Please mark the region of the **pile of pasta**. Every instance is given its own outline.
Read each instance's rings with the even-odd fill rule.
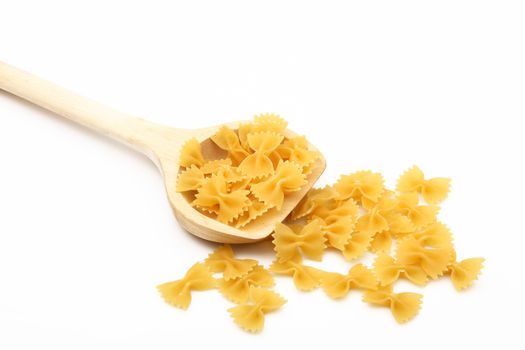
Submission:
[[[286,194],[300,190],[307,183],[306,177],[314,168],[320,153],[310,149],[305,136],[285,138],[283,134],[287,126],[287,122],[275,114],[264,114],[255,117],[253,122],[241,123],[236,131],[224,125],[210,138],[218,147],[226,152],[227,156],[222,159],[206,160],[203,156],[200,143],[194,138],[185,143],[181,149],[180,162],[182,170],[179,174],[175,191],[189,194],[192,206],[203,213],[223,223],[242,228],[271,210],[281,210]]]
[[[287,301],[274,291],[274,275],[291,276],[297,289],[304,291],[322,290],[329,298],[342,299],[352,290],[360,290],[366,303],[389,308],[395,320],[400,323],[410,320],[418,314],[422,301],[422,294],[394,290],[395,283],[402,278],[420,287],[447,275],[457,291],[464,290],[476,280],[483,266],[484,258],[457,259],[451,230],[438,220],[439,205],[448,195],[451,181],[446,178],[426,178],[420,169],[414,166],[400,176],[395,190],[386,189],[382,175],[369,171],[359,171],[342,177],[333,185],[310,190],[289,216],[285,223],[277,223],[272,236],[275,254],[274,262],[267,268],[252,259],[237,259],[230,245],[221,246],[204,260],[193,265],[182,279],[160,285],[158,289],[166,302],[185,310],[190,304],[192,291],[218,289],[227,299],[236,304],[228,310],[236,324],[245,330],[255,332],[263,330],[265,314],[284,305]],[[219,220],[237,225],[243,216],[257,217],[255,208],[242,211],[239,204],[235,210],[203,199],[201,188],[220,182],[232,193],[247,191],[241,195],[249,207],[255,205],[279,207],[277,202],[262,199],[267,197],[257,190],[257,186],[266,182],[250,175],[265,174],[262,179],[274,178],[282,166],[293,164],[294,178],[300,179],[307,172],[316,154],[304,153],[302,163],[290,156],[285,160],[280,156],[269,156],[287,141],[277,144],[277,124],[282,130],[283,122],[274,116],[264,116],[255,120],[249,128],[253,133],[239,131],[230,143],[224,141],[231,132],[224,129],[217,134],[214,141],[229,152],[231,160],[237,148],[241,154],[234,162],[207,162],[192,152],[194,160],[181,175],[191,172],[197,174],[195,207],[216,213]],[[373,263],[369,266],[357,261],[344,273],[333,272],[310,266],[305,260],[320,261],[327,250],[339,251],[347,261],[354,261],[368,254],[373,254]],[[253,140],[260,137],[259,123],[265,139],[276,138],[272,151]],[[236,181],[227,182],[243,175],[250,179],[249,190],[239,190]],[[241,140],[247,141],[253,153],[246,154]],[[201,169],[225,166],[220,171],[210,173]],[[259,160],[262,156],[267,157],[266,161]],[[269,140],[261,143],[269,146]]]

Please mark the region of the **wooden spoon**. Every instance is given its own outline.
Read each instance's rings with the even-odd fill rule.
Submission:
[[[224,153],[209,139],[223,124],[211,127],[198,129],[182,129],[164,126],[122,113],[88,99],[19,69],[0,62],[0,88],[75,122],[79,123],[117,140],[143,153],[155,163],[163,176],[169,202],[178,221],[188,232],[207,240],[226,243],[248,243],[264,239],[272,233],[275,223],[283,221],[323,172],[326,166],[325,159],[321,156],[314,170],[307,178],[308,183],[299,191],[288,194],[280,211],[272,211],[255,220],[241,230],[222,223],[195,210],[181,193],[176,192],[175,188],[179,167],[179,152],[182,145],[189,139],[195,137],[201,143],[203,154],[206,159],[217,159],[224,157]],[[293,132],[287,129],[283,135],[288,138],[297,135]],[[236,130],[239,122],[225,124]],[[310,149],[316,149],[311,144]]]

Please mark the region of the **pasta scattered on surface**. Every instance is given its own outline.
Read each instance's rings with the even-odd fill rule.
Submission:
[[[251,332],[256,332],[263,329],[264,325],[265,314],[278,309],[286,303],[286,299],[283,298],[278,294],[270,290],[261,288],[260,287],[250,286],[249,293],[249,303],[243,303],[228,310],[235,322],[242,328]]]
[[[275,231],[273,235],[276,254],[280,262],[283,262],[289,260],[302,253],[305,256],[311,259],[319,261],[321,260],[325,247],[325,238],[321,228],[320,221],[314,220],[306,225],[298,225],[288,226],[281,223],[276,224]]]
[[[446,178],[435,178],[426,180],[422,171],[416,166],[414,166],[407,171],[398,179],[397,190],[400,192],[415,192],[420,193],[425,201],[430,204],[435,204],[440,202],[448,196],[450,185],[450,179]]]
[[[418,264],[403,264],[397,263],[393,257],[386,255],[381,255],[376,258],[374,265],[377,278],[382,286],[387,286],[392,284],[397,281],[400,277],[404,277],[417,285],[424,286],[428,280],[427,274]]]
[[[484,258],[471,258],[463,260],[459,262],[456,261],[455,252],[453,252],[452,262],[449,264],[447,273],[450,273],[451,280],[455,288],[459,291],[463,290],[470,286],[477,278],[483,266]]]
[[[230,245],[223,245],[210,254],[204,262],[193,265],[183,279],[157,286],[165,301],[185,310],[191,302],[191,291],[218,288],[225,298],[238,305],[228,309],[235,323],[246,331],[257,332],[263,328],[266,313],[281,307],[287,301],[269,288],[274,286],[274,275],[291,276],[296,288],[302,291],[311,291],[320,288],[332,299],[342,299],[353,289],[361,290],[365,303],[388,307],[397,322],[403,323],[415,317],[421,308],[422,295],[415,293],[394,293],[393,286],[400,279],[405,279],[422,288],[436,279],[448,276],[456,290],[461,291],[472,285],[481,272],[485,259],[471,258],[457,261],[451,229],[438,220],[439,205],[449,194],[450,179],[444,178],[425,179],[423,172],[414,165],[402,174],[394,191],[386,188],[382,175],[368,170],[341,176],[335,184],[310,190],[293,210],[285,223],[276,223],[273,236],[275,259],[267,270],[254,259],[236,259]],[[194,139],[183,144],[180,157],[181,165],[176,190],[188,194],[194,207],[203,213],[224,223],[241,228],[258,219],[263,220],[266,213],[281,209],[287,194],[302,189],[320,154],[310,149],[304,136],[286,138],[282,135],[288,124],[281,118],[271,113],[255,117],[253,122],[240,124],[237,131],[223,126],[212,138],[213,142],[228,154],[226,158],[210,160],[203,157],[200,144]],[[370,268],[361,263],[353,264],[346,274],[326,271],[305,263],[306,259],[321,261],[327,250],[337,251],[349,262],[370,253],[376,255]],[[222,278],[214,279],[212,273],[222,272]]]
[[[216,287],[216,281],[213,277],[210,270],[203,263],[196,263],[188,270],[184,278],[173,282],[169,282],[162,284],[157,287],[161,295],[166,302],[181,309],[187,309],[191,302],[191,290],[200,291],[211,289]]]
[[[374,202],[378,200],[384,190],[384,181],[382,175],[369,171],[361,171],[348,175],[343,175],[340,179],[334,186],[334,188],[338,194],[338,199],[344,199],[353,198],[355,201],[359,202],[364,199]]]
[[[350,289],[358,288],[367,290],[369,289],[373,290],[377,289],[377,281],[372,271],[362,264],[355,264],[346,275],[332,272],[327,272],[322,275],[321,280],[321,285],[326,294],[332,298],[337,299],[341,298],[347,295]]]
[[[223,272],[223,277],[226,281],[244,276],[247,274],[258,265],[258,261],[251,259],[236,259],[230,245],[225,244],[217,249],[212,253],[208,257],[205,261],[205,263],[212,272]]]
[[[320,286],[322,277],[325,272],[313,267],[303,265],[301,257],[297,255],[292,258],[284,262],[274,261],[268,270],[277,274],[292,276],[295,286],[300,290],[309,291]]]
[[[382,287],[376,290],[368,290],[364,292],[363,301],[372,304],[389,307],[393,315],[397,322],[403,323],[413,318],[419,311],[421,304],[422,295],[415,293],[410,293],[406,292],[402,293],[394,293],[392,289],[392,285],[388,286]]]
[[[272,287],[274,284],[273,276],[263,267],[257,264],[253,269],[243,276],[227,280],[223,278],[218,281],[218,287],[222,294],[228,299],[236,303],[244,303],[248,300],[249,294],[249,290],[251,286],[266,287]]]
[[[288,124],[285,120],[274,114],[264,114],[255,117],[253,122],[241,123],[236,130],[224,125],[210,138],[216,146],[228,155],[224,159],[204,159],[201,144],[195,139],[188,140],[181,148],[180,159],[181,165],[175,191],[186,193],[191,205],[203,214],[240,229],[270,212],[281,209],[287,194],[298,191],[307,183],[306,177],[317,165],[317,161],[321,156],[319,152],[311,149],[305,137],[299,136],[287,138],[283,135]]]

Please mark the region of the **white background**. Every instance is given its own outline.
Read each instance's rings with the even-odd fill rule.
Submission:
[[[387,309],[371,307],[360,301],[362,293],[354,291],[344,300],[336,303],[319,290],[307,294],[296,291],[290,278],[278,278],[276,290],[289,300],[282,310],[268,315],[264,331],[257,336],[243,332],[231,320],[226,310],[232,305],[216,291],[196,293],[188,312],[165,305],[154,288],[157,284],[182,277],[187,268],[217,247],[183,231],[172,216],[157,169],[143,156],[3,92],[0,96],[0,349],[151,349],[198,348],[267,349],[286,346],[296,348],[392,348],[412,349],[475,348],[522,349],[525,282],[523,205],[525,174],[523,167],[525,100],[525,9],[523,1],[295,1],[163,1],[0,1],[0,59],[124,111],[168,125],[193,128],[252,117],[256,113],[277,112],[288,120],[292,129],[307,136],[327,157],[328,166],[319,183],[333,183],[340,174],[366,169],[382,172],[390,187],[404,170],[416,163],[430,176],[447,176],[453,179],[452,194],[444,203],[439,218],[453,229],[459,258],[482,256],[487,259],[482,276],[471,289],[457,294],[447,278],[421,289],[400,282],[397,290],[422,292],[424,300],[420,314],[406,325],[398,325]],[[235,248],[240,256],[260,259],[267,266],[273,257],[270,243]],[[352,265],[336,254],[328,254],[320,267],[342,272]]]

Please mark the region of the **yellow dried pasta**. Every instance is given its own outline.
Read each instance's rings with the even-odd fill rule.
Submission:
[[[217,220],[218,220],[224,223],[229,223],[243,213],[244,209],[249,205],[248,190],[243,190],[229,191],[227,184],[223,175],[219,174],[206,179],[199,188],[192,205],[202,209],[206,209],[217,212]]]
[[[386,286],[390,285],[397,281],[400,277],[404,277],[417,285],[424,286],[428,280],[427,273],[417,264],[401,264],[395,261],[393,257],[384,254],[377,257],[374,263],[375,273],[381,285]]]
[[[181,149],[179,162],[182,167],[190,167],[191,165],[195,165],[199,167],[204,164],[204,159],[202,153],[201,146],[197,139],[192,138],[183,145]]]
[[[472,284],[478,277],[483,266],[484,258],[471,258],[463,260],[459,262],[456,261],[456,255],[454,250],[452,255],[451,262],[448,266],[448,271],[447,271],[450,275],[451,280],[456,290],[460,291],[465,289],[472,285]]]
[[[276,224],[273,236],[274,249],[276,253],[278,260],[282,262],[289,260],[302,253],[305,256],[311,259],[321,261],[325,246],[325,239],[319,220],[314,220],[306,225],[299,225],[289,226],[279,223]]]
[[[241,146],[239,139],[235,131],[230,128],[226,126],[222,126],[216,134],[211,137],[211,140],[219,147],[224,150],[228,152],[228,156],[232,161],[234,165],[239,165],[245,157],[249,155],[249,152]]]
[[[282,133],[287,127],[288,123],[284,119],[279,116],[275,114],[262,114],[254,117],[251,132],[259,132],[263,131],[264,132],[268,131],[278,133]]]
[[[424,228],[426,226],[436,221],[436,217],[439,210],[439,207],[432,205],[419,205],[419,197],[417,193],[413,192],[403,193],[398,196],[399,202],[399,208],[402,214],[406,215],[409,218],[416,229]]]
[[[233,307],[228,310],[235,322],[242,328],[250,332],[257,332],[262,330],[264,326],[265,314],[278,309],[286,303],[286,300],[278,294],[273,291],[254,286],[250,286],[249,293],[249,302]]]
[[[211,252],[205,262],[205,263],[212,272],[223,272],[223,278],[227,281],[231,279],[242,277],[250,272],[259,263],[255,260],[251,259],[236,259],[230,245],[226,244],[216,249],[212,254]]]
[[[339,193],[339,199],[345,199],[352,198],[359,203],[363,199],[367,199],[373,202],[377,201],[383,192],[384,190],[384,181],[382,175],[368,171],[360,171],[349,175],[343,175],[334,186],[334,189]]]
[[[321,279],[324,273],[325,272],[310,266],[306,266],[302,264],[302,258],[297,255],[290,259],[283,262],[277,260],[273,262],[269,269],[273,273],[292,276],[295,286],[300,290],[309,291],[318,287],[321,283]]]
[[[445,199],[448,194],[450,186],[450,179],[446,178],[434,178],[426,180],[422,171],[416,166],[414,166],[406,171],[399,179],[397,185],[397,190],[400,192],[415,192],[420,193],[425,201],[430,204],[435,204]]]
[[[433,279],[435,279],[443,274],[446,270],[451,257],[451,253],[449,249],[445,248],[431,248],[424,246],[414,237],[408,237],[403,239],[398,243],[396,259],[400,264],[407,265],[419,265],[427,275]]]
[[[393,293],[392,285],[384,287],[381,287],[376,290],[368,290],[364,292],[363,301],[372,304],[389,307],[393,315],[397,322],[402,323],[406,322],[414,317],[419,311],[421,304],[422,295],[415,293],[410,293],[406,292],[402,293]]]
[[[291,192],[300,190],[307,182],[301,168],[295,163],[287,161],[280,162],[274,174],[267,179],[251,186],[252,193],[260,200],[268,205],[280,210],[284,201],[285,194]]]
[[[353,288],[363,291],[363,301],[375,305],[389,307],[394,318],[400,323],[411,320],[420,310],[422,295],[415,293],[395,293],[392,286],[401,278],[422,287],[447,274],[457,291],[466,289],[478,278],[484,263],[484,258],[471,258],[457,261],[452,234],[449,228],[438,219],[439,209],[437,205],[447,197],[451,179],[443,178],[426,179],[420,168],[414,166],[400,176],[395,191],[387,188],[381,174],[367,170],[341,176],[335,184],[310,190],[292,211],[285,223],[276,223],[273,235],[275,259],[267,270],[254,259],[236,259],[230,245],[223,245],[208,256],[203,263],[196,263],[181,280],[160,285],[159,290],[166,302],[181,308],[187,308],[191,300],[191,291],[217,288],[229,301],[240,304],[228,309],[234,321],[243,329],[252,332],[260,331],[264,325],[265,313],[281,307],[287,300],[267,288],[274,287],[273,274],[290,276],[298,290],[309,291],[320,287],[331,299],[343,299]],[[185,143],[180,151],[181,166],[176,186],[177,191],[185,193],[197,210],[224,223],[243,229],[255,220],[263,220],[266,213],[281,210],[287,194],[300,190],[306,182],[306,176],[313,170],[320,153],[311,149],[304,136],[285,138],[284,133],[288,123],[277,115],[265,114],[254,117],[254,121],[240,124],[236,130],[226,127],[221,127],[211,139],[228,157],[220,159],[204,159],[200,145],[195,138]],[[326,251],[332,249],[350,261],[371,253],[375,256],[372,270],[359,262],[351,266],[346,274],[325,271],[304,263],[308,259],[321,261]],[[215,272],[221,272],[223,277],[217,280],[211,275]],[[395,255],[389,251],[396,246]]]
[[[161,295],[166,302],[181,309],[187,309],[191,302],[191,290],[200,291],[211,289],[216,287],[216,281],[213,277],[209,269],[203,263],[196,263],[188,270],[184,278],[173,282],[169,282],[162,284],[157,287]]]
[[[218,281],[218,287],[222,294],[228,299],[236,303],[243,303],[247,301],[249,296],[249,290],[251,286],[266,287],[271,287],[275,284],[272,276],[263,266],[258,265],[244,275],[227,280],[223,278]]]
[[[200,212],[221,222],[241,229],[268,213],[281,210],[284,200],[288,194],[299,190],[307,184],[306,177],[316,166],[321,153],[311,149],[304,136],[284,137],[287,122],[279,116],[272,114],[264,114],[255,117],[253,122],[240,123],[237,130],[224,126],[209,138],[217,147],[228,154],[224,159],[207,159],[203,157],[201,146],[196,139],[189,140],[182,146],[180,157],[181,165],[175,191],[185,193],[185,198]]]
[[[333,272],[325,272],[321,278],[321,286],[327,295],[334,299],[338,299],[346,296],[351,289],[358,288],[367,290],[368,289],[376,290],[377,286],[377,281],[372,271],[362,264],[356,264],[350,269],[346,275]]]
[[[270,132],[261,132],[257,133],[251,133],[247,135],[247,141],[250,148],[254,153],[249,155],[239,164],[239,168],[242,174],[253,178],[262,177],[273,173],[274,169],[273,164],[269,156],[270,153],[277,148],[282,141],[284,137],[278,133]]]

